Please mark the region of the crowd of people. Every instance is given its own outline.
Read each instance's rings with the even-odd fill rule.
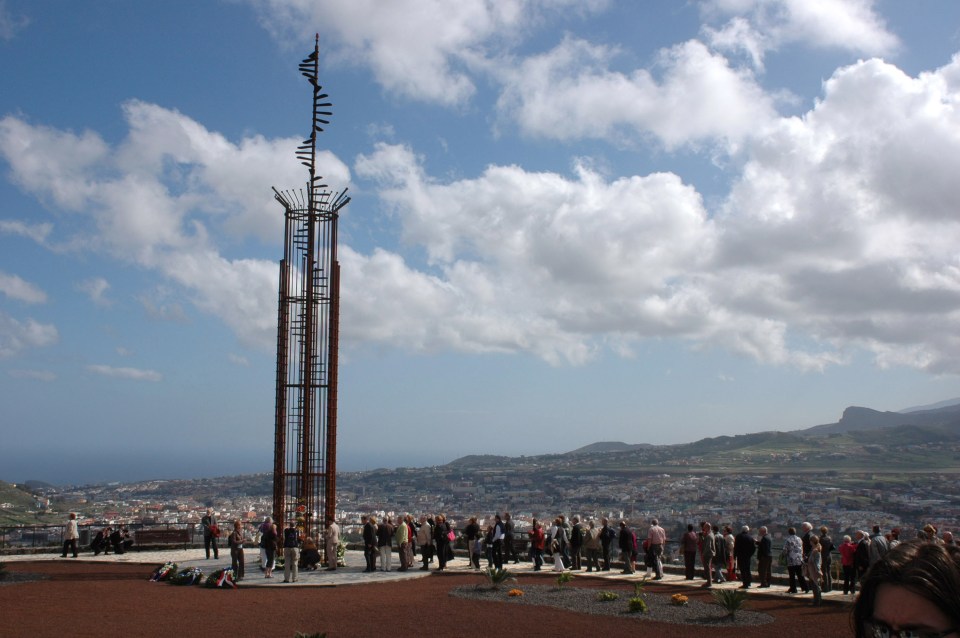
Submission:
[[[863,530],[842,537],[837,544],[826,525],[816,529],[806,521],[798,529],[789,526],[779,551],[775,551],[769,529],[762,525],[755,534],[744,524],[735,535],[733,526],[701,522],[698,529],[691,523],[680,539],[670,539],[657,519],[652,519],[643,531],[633,529],[625,519],[612,524],[608,518],[582,520],[578,517],[558,516],[548,523],[535,518],[522,534],[517,531],[510,513],[493,515],[483,523],[476,517],[470,517],[461,531],[456,529],[442,516],[362,517],[362,534],[367,572],[392,570],[394,552],[399,556],[399,571],[413,568],[415,554],[419,553],[422,570],[428,570],[435,559],[440,572],[454,556],[453,549],[457,543],[466,548],[472,569],[479,570],[484,559],[488,568],[502,569],[505,563],[519,562],[516,540],[525,535],[527,556],[538,572],[550,560],[554,571],[609,571],[613,560],[618,559],[623,574],[636,573],[640,564],[656,581],[663,578],[668,543],[675,545],[683,563],[686,580],[702,579],[704,589],[726,581],[739,581],[741,588],[770,588],[774,561],[786,568],[789,594],[812,593],[813,605],[821,605],[822,594],[841,586],[834,582],[834,562],[839,559],[843,594],[853,595],[869,569],[901,542],[899,528],[883,533],[878,525],[869,533]],[[917,534],[919,540],[953,547],[953,535],[949,532],[940,533],[930,524]]]
[[[844,535],[837,546],[827,527],[803,522],[798,530],[790,526],[776,557],[768,527],[760,527],[755,536],[746,524],[735,535],[732,525],[722,526],[702,521],[698,529],[691,523],[679,539],[671,540],[656,518],[639,534],[623,519],[613,526],[607,518],[582,520],[559,515],[548,524],[535,518],[525,532],[528,557],[538,572],[549,557],[555,570],[609,571],[618,552],[622,573],[635,574],[640,563],[654,579],[662,579],[667,543],[675,543],[682,558],[686,580],[702,579],[704,589],[724,581],[739,580],[741,589],[751,588],[755,574],[761,588],[770,588],[773,562],[776,558],[788,571],[789,593],[813,593],[813,605],[821,605],[822,594],[835,588],[832,569],[835,552],[840,560],[843,594],[860,593],[854,604],[853,621],[856,638],[946,638],[960,634],[960,548],[952,535],[927,524],[912,540],[902,541],[899,528],[883,532],[879,526]],[[506,562],[518,563],[517,541],[520,535],[510,514],[496,514],[483,523],[472,516],[460,532],[442,515],[361,517],[366,572],[392,570],[395,551],[399,571],[413,569],[418,552],[424,571],[436,560],[438,571],[444,571],[458,541],[467,548],[471,566],[478,571],[485,557],[488,568],[501,569]],[[340,528],[334,519],[327,520],[320,540],[302,535],[293,520],[280,532],[270,516],[255,531],[264,577],[271,578],[278,550],[284,557],[284,582],[297,582],[300,569],[318,569],[321,559],[319,542],[323,541],[327,570],[337,570],[339,558]],[[120,554],[133,543],[126,529],[106,527],[97,533],[90,547],[97,554],[111,549]],[[227,539],[236,580],[244,579],[244,544],[248,541],[241,521],[235,521]],[[207,556],[218,553],[219,526],[210,509],[202,521]],[[71,514],[64,531],[63,557],[77,554],[78,531],[75,514]]]

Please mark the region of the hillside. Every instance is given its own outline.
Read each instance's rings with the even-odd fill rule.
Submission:
[[[12,484],[0,480],[0,525],[6,525],[25,524],[41,522],[47,522],[49,517],[45,515],[37,515],[33,513],[37,508],[35,498],[28,492]]]
[[[882,412],[862,407],[849,407],[845,409],[841,418],[837,423],[825,424],[798,431],[795,433],[810,436],[814,436],[872,430],[901,426],[939,427],[960,433],[960,405],[951,405],[945,407],[926,410],[919,410],[905,413],[897,412]]]

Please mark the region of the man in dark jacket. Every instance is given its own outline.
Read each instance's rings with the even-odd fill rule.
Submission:
[[[618,541],[619,548],[621,552],[621,559],[623,562],[623,573],[629,574],[633,574],[634,570],[632,558],[636,546],[634,533],[628,528],[626,520],[620,521],[620,529]]]
[[[362,535],[364,543],[364,555],[366,562],[366,567],[365,572],[374,572],[376,569],[377,543],[377,530],[375,517],[362,516],[363,525],[362,530]]]
[[[749,588],[752,582],[751,572],[750,568],[751,564],[751,559],[756,550],[756,542],[749,533],[750,528],[744,524],[739,534],[735,537],[734,548],[734,555],[740,575],[741,584],[740,588],[743,589]]]
[[[609,521],[606,517],[601,520],[602,524],[600,535],[602,551],[603,566],[602,571],[610,571],[610,547],[614,539],[618,537],[615,529],[609,525]]]
[[[758,570],[760,583],[759,588],[769,588],[772,574],[772,541],[765,526],[759,528],[760,537],[758,541],[758,549],[757,553],[758,559]]]
[[[581,559],[581,551],[584,537],[583,526],[577,516],[572,518],[573,524],[571,531],[570,542],[571,570],[582,570]]]

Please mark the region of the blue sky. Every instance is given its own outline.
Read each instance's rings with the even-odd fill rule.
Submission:
[[[909,3],[860,0],[550,1],[300,0],[85,2],[0,0],[0,479],[68,482],[215,475],[269,470],[272,457],[278,261],[282,253],[282,211],[270,188],[297,188],[307,179],[293,152],[309,128],[309,90],[296,67],[321,35],[321,81],[334,102],[332,122],[320,137],[320,172],[334,190],[349,188],[353,201],[341,214],[342,318],[339,463],[342,470],[443,463],[471,452],[514,455],[567,451],[598,440],[674,444],[716,435],[802,428],[836,420],[849,404],[890,411],[960,396],[960,248],[960,4],[950,0]]]

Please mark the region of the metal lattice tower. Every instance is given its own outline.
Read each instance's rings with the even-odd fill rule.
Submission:
[[[336,499],[337,370],[338,364],[340,267],[337,258],[337,225],[339,212],[350,200],[345,191],[331,192],[316,173],[316,140],[331,113],[318,79],[319,61],[319,40],[317,36],[314,51],[300,63],[299,69],[313,87],[313,106],[310,136],[297,148],[296,156],[310,173],[305,189],[273,192],[285,209],[284,255],[280,265],[278,323],[273,516],[280,529],[291,519],[297,520],[303,530],[316,538],[326,519],[335,516]]]

